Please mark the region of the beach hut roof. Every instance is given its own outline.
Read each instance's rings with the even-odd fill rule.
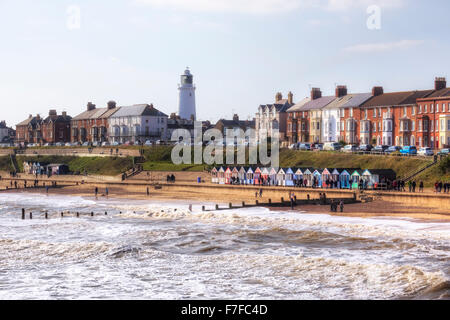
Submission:
[[[285,174],[286,173],[284,169],[282,168],[280,168],[278,172],[278,174]]]
[[[332,175],[339,175],[340,173],[338,169],[334,169],[332,173]]]
[[[341,173],[339,174],[342,175],[350,175],[350,174],[346,169],[342,169]]]
[[[217,171],[220,172],[225,172],[225,171],[223,167],[219,167],[221,168]]]
[[[248,167],[247,173],[254,173],[253,169],[251,168],[253,167]]]
[[[318,169],[314,170],[313,174],[322,174],[323,170],[321,169]]]
[[[216,172],[219,170],[215,167],[210,171],[212,172]]]
[[[312,173],[310,169],[311,168],[307,168],[302,172],[306,175],[311,174]]]
[[[278,172],[278,168],[272,167],[271,166],[270,174],[277,174]]]
[[[253,171],[256,173],[261,173],[261,171],[260,167],[258,167]]]
[[[298,168],[295,172],[296,175],[302,175],[303,173],[302,169],[300,168]]]
[[[226,167],[228,168],[224,171],[227,172],[231,172],[231,171],[230,167]]]
[[[287,173],[285,174],[294,174],[294,172],[291,168],[287,168],[285,172]]]
[[[354,173],[353,171],[352,176],[355,175],[361,176],[363,173],[363,171],[361,170],[354,170]]]
[[[263,168],[262,173],[263,174],[267,174],[268,176],[269,172],[269,168]]]
[[[236,173],[239,172],[238,168],[237,167],[233,167],[233,168],[232,172]]]
[[[332,173],[326,168],[324,169],[323,170],[322,174],[326,174],[330,175]]]
[[[239,170],[239,172],[247,172],[248,168],[248,167],[241,166]]]

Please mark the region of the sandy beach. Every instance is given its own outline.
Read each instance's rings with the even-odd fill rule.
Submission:
[[[98,185],[98,199],[106,199],[106,186],[108,190],[108,198],[147,200],[179,200],[190,201],[194,204],[216,203],[222,206],[231,203],[239,206],[244,200],[247,204],[254,205],[256,199],[261,203],[266,203],[271,199],[277,199],[271,192],[263,192],[263,196],[256,198],[254,191],[249,190],[238,193],[208,191],[208,188],[200,188],[195,184],[174,188],[167,186],[158,189],[151,185],[147,185],[145,179],[147,175],[142,174],[142,180],[138,177],[130,182],[142,182],[142,185],[130,184],[114,184],[108,185],[106,181],[98,181],[97,185],[92,179],[89,184],[81,184],[82,177],[72,177],[72,182],[58,182],[57,188],[49,187],[49,194],[55,194],[79,196],[90,198],[95,196],[94,189]],[[345,205],[344,212],[330,212],[330,205],[299,205],[295,207],[294,211],[299,213],[304,212],[308,213],[327,214],[337,216],[362,217],[389,217],[408,218],[438,221],[450,221],[450,207],[439,207],[411,205],[392,201],[376,200],[372,202],[351,204]],[[197,175],[207,179],[206,174],[191,173],[177,173],[177,183],[186,183],[186,181],[193,181]],[[40,187],[23,189],[18,191],[22,192],[39,193],[46,194],[46,190],[43,186],[44,181],[40,181]],[[0,183],[0,189],[4,189],[11,184],[9,179],[3,179]],[[160,172],[152,174],[152,181],[156,175],[161,182],[167,173]],[[270,209],[280,211],[291,211],[291,208],[281,207],[273,207]],[[304,197],[307,191],[299,190],[296,194],[298,198]],[[1,192],[18,192],[14,190],[4,190]],[[46,187],[52,183],[46,180]],[[32,184],[31,178],[27,186]],[[285,199],[289,199],[287,191]],[[150,192],[147,196],[147,187]],[[18,182],[21,187],[23,182]],[[202,186],[208,185],[207,181]]]

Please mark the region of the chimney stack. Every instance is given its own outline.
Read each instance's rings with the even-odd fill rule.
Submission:
[[[27,118],[31,119],[33,117],[32,114],[29,114],[29,117]]]
[[[40,114],[37,114],[36,117],[37,120],[40,120]]]
[[[322,94],[320,88],[312,88],[311,93],[311,100],[314,100],[322,97]]]
[[[67,112],[65,111],[63,111],[62,114],[63,117],[66,117],[67,116]]]
[[[347,86],[343,85],[338,85],[336,88],[335,92],[335,96],[338,98],[342,97],[347,95]]]
[[[107,104],[107,108],[108,110],[116,108],[116,102],[114,101],[109,101]]]
[[[49,116],[56,116],[57,114],[56,110],[49,110]]]
[[[234,114],[233,117],[233,121],[239,121],[239,117],[238,114]]]
[[[282,93],[278,92],[276,95],[275,100],[275,102],[277,102],[281,100],[282,100]]]
[[[384,92],[384,91],[383,87],[379,87],[379,86],[377,87],[373,87],[372,91],[372,95],[374,96],[378,96],[383,94]]]
[[[288,97],[288,103],[292,105],[293,103],[293,93],[290,91],[289,90]]]
[[[435,91],[445,89],[447,86],[446,82],[446,78],[444,77],[436,77],[435,80]]]
[[[89,111],[94,110],[96,106],[92,102],[88,102],[87,107],[87,111]]]

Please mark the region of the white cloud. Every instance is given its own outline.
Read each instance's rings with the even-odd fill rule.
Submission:
[[[413,47],[421,45],[425,41],[419,40],[403,40],[395,42],[377,43],[361,44],[348,47],[343,49],[344,52],[357,53],[384,52],[399,49],[404,49]]]
[[[270,14],[288,12],[303,8],[316,8],[334,11],[346,11],[355,8],[367,7],[370,5],[378,5],[381,7],[401,7],[406,0],[134,0],[134,3],[141,5],[148,5],[154,7],[168,8],[177,10],[199,12],[219,12],[249,14]]]

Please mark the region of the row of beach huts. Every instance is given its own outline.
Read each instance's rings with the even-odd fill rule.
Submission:
[[[218,184],[272,186],[304,187],[346,189],[356,189],[360,188],[369,189],[376,189],[389,183],[396,179],[396,172],[390,169],[369,169],[363,170],[356,168],[327,168],[323,169],[309,168],[288,168],[254,167],[214,167],[211,171],[211,175],[212,183]]]

